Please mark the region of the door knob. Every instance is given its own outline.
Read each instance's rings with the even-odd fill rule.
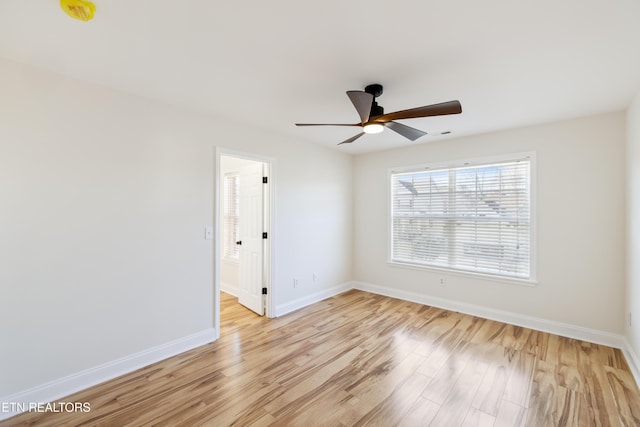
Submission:
[[[236,241],[236,245],[242,245],[242,241],[240,240],[238,241]]]

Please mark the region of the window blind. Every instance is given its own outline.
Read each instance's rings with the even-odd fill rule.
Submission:
[[[226,174],[224,178],[223,225],[223,256],[227,258],[237,259],[239,254],[236,242],[238,240],[239,200],[239,178],[237,174]]]
[[[480,166],[468,166],[428,171],[424,170],[391,174],[391,261],[405,263],[446,268],[520,278],[530,279],[531,229],[530,194],[530,160],[519,160]]]

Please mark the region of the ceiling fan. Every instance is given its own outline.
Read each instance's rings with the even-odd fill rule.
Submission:
[[[339,143],[339,145],[353,142],[366,133],[372,134],[381,132],[387,127],[408,139],[414,141],[428,133],[394,121],[404,119],[456,114],[462,113],[461,103],[457,100],[420,107],[384,114],[384,109],[374,100],[383,93],[383,86],[379,84],[371,84],[366,86],[364,91],[346,91],[347,94],[361,118],[361,122],[352,124],[328,124],[296,123],[296,126],[350,126],[363,127],[362,132]]]

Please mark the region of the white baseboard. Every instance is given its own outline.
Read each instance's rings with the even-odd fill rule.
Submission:
[[[238,297],[239,292],[238,291],[238,287],[227,283],[221,282],[220,283],[220,290],[224,292],[233,296]]]
[[[347,282],[337,286],[326,289],[306,296],[284,304],[278,305],[275,311],[275,317],[281,316],[307,306],[325,299],[339,294],[345,292],[354,288],[354,282]]]
[[[571,338],[621,349],[625,349],[625,340],[623,336],[611,333],[529,316],[446,299],[413,292],[395,289],[362,282],[354,282],[354,288],[373,293],[431,306],[515,325]]]
[[[87,388],[131,372],[162,360],[211,342],[218,339],[215,329],[212,328],[181,338],[166,343],[77,373],[7,396],[0,397],[0,401],[13,409],[8,412],[0,412],[0,420],[7,419],[20,413],[19,408],[29,407],[29,403],[36,402],[52,402]]]
[[[624,342],[624,347],[621,349],[629,366],[632,373],[637,384],[640,385],[640,359],[627,339],[625,337]]]

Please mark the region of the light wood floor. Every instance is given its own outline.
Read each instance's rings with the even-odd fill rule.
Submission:
[[[223,294],[221,340],[161,362],[61,400],[92,403],[89,414],[24,414],[0,424],[0,426],[36,425],[43,426],[87,425],[92,426],[194,425],[223,426],[456,426],[640,426],[640,393],[619,350],[359,291],[350,291],[274,320],[259,318],[236,303],[233,297]]]

